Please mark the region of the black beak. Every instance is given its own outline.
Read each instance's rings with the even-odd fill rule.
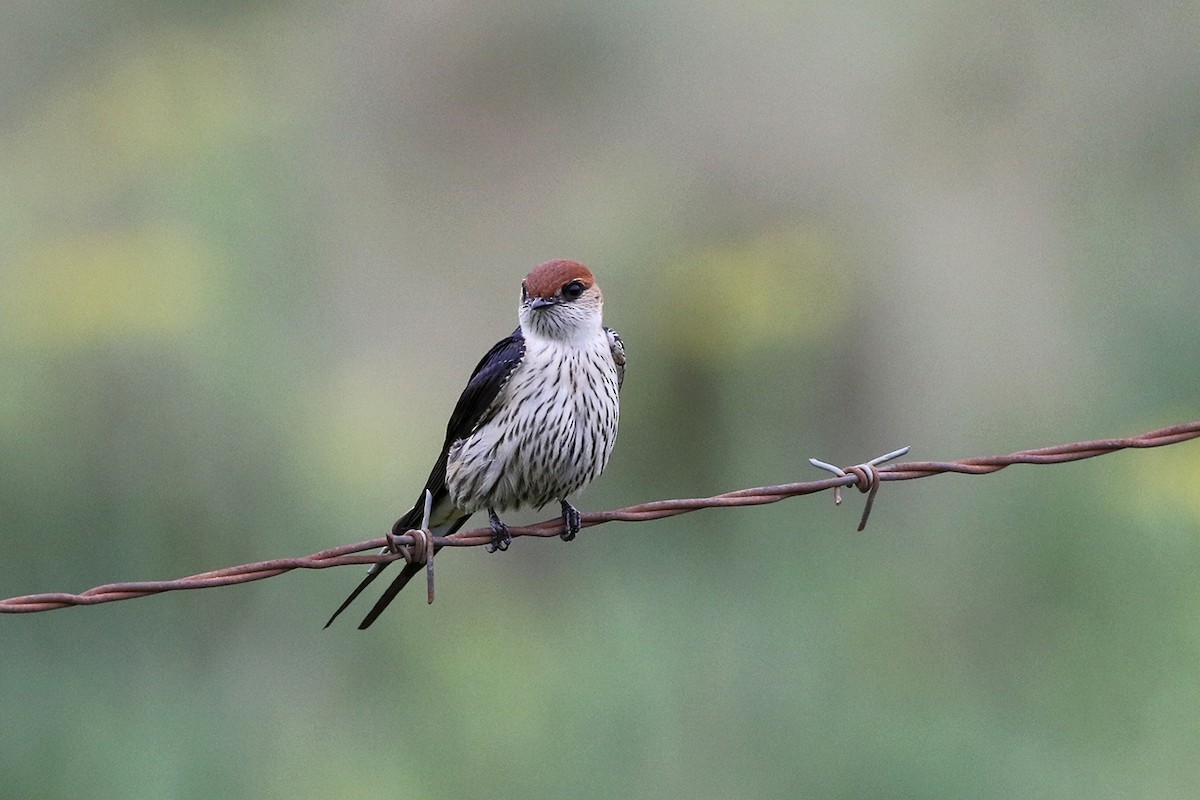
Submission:
[[[558,301],[553,298],[536,297],[531,303],[531,309],[538,310],[556,305],[558,304]]]

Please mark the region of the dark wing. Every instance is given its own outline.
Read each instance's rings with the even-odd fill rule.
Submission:
[[[489,419],[494,412],[493,405],[513,371],[523,358],[525,343],[519,327],[514,333],[494,345],[477,364],[450,417],[442,450],[414,507],[393,524],[393,533],[400,535],[409,530],[420,526],[423,516],[425,490],[431,491],[435,510],[448,502],[446,475],[448,453],[454,442],[467,436]],[[359,627],[366,628],[372,623],[413,576],[424,568],[419,565],[407,564],[380,598]],[[387,567],[385,563],[373,565],[366,576],[326,623],[325,628]],[[470,515],[465,515],[453,522],[441,535],[447,535],[460,527]]]
[[[620,336],[612,329],[605,327],[604,329],[608,337],[612,356],[616,366],[618,378],[618,389],[622,388],[625,371],[626,357],[623,342]]]
[[[492,406],[524,355],[525,341],[519,326],[512,334],[494,345],[476,366],[452,413],[447,426],[447,433],[443,450],[447,451],[453,442],[467,436],[490,419],[494,411]]]
[[[513,334],[494,345],[476,366],[449,419],[445,439],[440,456],[427,480],[425,488],[433,492],[435,505],[446,496],[446,470],[449,451],[454,442],[466,437],[491,418],[495,411],[492,406],[523,357],[526,344],[519,328]],[[423,506],[423,499],[418,499],[417,507]]]

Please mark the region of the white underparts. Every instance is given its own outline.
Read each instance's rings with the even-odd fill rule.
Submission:
[[[468,512],[490,507],[502,512],[520,506],[539,508],[552,501],[564,499],[583,488],[604,470],[616,439],[619,407],[618,377],[607,332],[597,327],[594,334],[565,341],[534,336],[526,338],[524,356],[499,394],[486,421],[470,435],[454,443],[448,455],[447,484],[454,505]]]

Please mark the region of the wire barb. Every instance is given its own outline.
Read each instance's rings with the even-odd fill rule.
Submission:
[[[430,526],[430,521],[433,499],[432,492],[428,488],[425,491],[422,528],[419,532],[421,541],[420,554],[420,559],[417,563],[423,562],[426,566],[427,586],[427,604],[432,604],[435,598],[434,577],[434,557],[437,548],[433,544],[433,536]],[[417,532],[413,532],[415,537]]]
[[[386,549],[393,553],[400,553],[408,564],[424,565],[426,569],[427,585],[427,604],[434,603],[434,558],[437,548],[434,543],[435,538],[430,528],[430,521],[432,506],[432,492],[427,488],[424,493],[424,508],[421,528],[407,530],[402,536],[397,536],[394,531],[389,530],[385,534],[387,541]],[[412,542],[411,546],[399,543],[406,537]]]
[[[881,481],[880,472],[876,467],[908,453],[911,446],[904,446],[886,454],[877,457],[867,462],[843,469],[829,463],[813,458],[809,459],[810,464],[832,473],[841,478],[855,478],[852,482],[836,484],[833,488],[835,506],[840,506],[842,501],[841,489],[843,485],[852,485],[861,492],[869,494],[857,530],[861,533],[865,528]]]
[[[0,613],[29,613],[82,605],[93,605],[172,591],[231,585],[269,578],[297,569],[323,569],[337,566],[385,563],[401,557],[390,547],[421,547],[412,531],[400,536],[384,537],[330,548],[309,556],[269,560],[211,571],[176,580],[107,584],[76,594],[56,592],[0,599]],[[884,481],[912,480],[947,473],[978,475],[995,472],[1014,464],[1058,464],[1090,458],[1122,450],[1160,447],[1200,438],[1200,420],[1160,428],[1135,437],[1078,442],[996,456],[977,457],[948,462],[906,462],[873,471],[872,485]],[[613,521],[637,522],[669,517],[702,509],[763,505],[843,486],[859,485],[859,474],[813,461],[815,465],[834,472],[834,477],[819,480],[742,489],[704,498],[685,498],[645,502],[620,509],[582,514],[582,526],[587,528]],[[478,528],[444,536],[429,536],[424,546],[436,548],[484,546],[492,541],[491,528]],[[555,537],[563,530],[561,518],[529,526],[509,528],[511,536]],[[872,467],[906,452],[907,448],[860,465]],[[432,552],[427,562],[430,585],[432,580]],[[427,514],[422,533],[429,534]],[[381,551],[370,555],[362,551]]]

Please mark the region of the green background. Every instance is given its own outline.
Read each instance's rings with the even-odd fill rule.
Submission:
[[[1198,416],[1200,333],[1200,6],[1169,2],[327,3],[12,2],[0,9],[0,597],[175,576],[378,536],[413,499],[439,446],[446,415],[478,356],[513,326],[521,276],[547,257],[575,257],[595,269],[629,353],[620,440],[607,474],[576,501],[585,510],[818,477],[807,456],[849,464],[910,443],[913,459],[949,459],[1143,431]],[[320,625],[358,579],[361,568],[292,574],[259,583],[0,620],[0,797],[1170,798],[1194,795],[1200,776],[1200,446],[1185,444],[1073,464],[884,485],[866,533],[854,533],[862,497],[835,510],[828,495],[585,532],[574,544],[520,539],[505,556],[462,550],[439,559],[439,601],[430,608],[410,592],[369,632]]]

